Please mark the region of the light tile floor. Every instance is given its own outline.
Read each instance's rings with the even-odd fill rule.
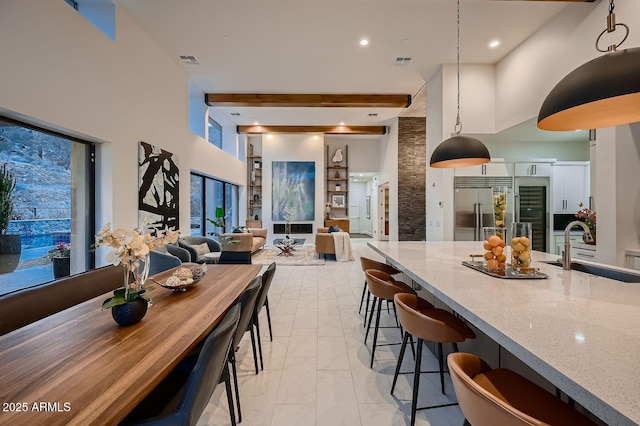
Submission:
[[[268,328],[264,309],[260,319],[265,369],[256,376],[248,333],[240,346],[237,356],[243,425],[319,425],[385,425],[409,425],[413,374],[400,375],[393,397],[390,390],[400,345],[377,347],[373,369],[369,368],[372,334],[366,347],[363,343],[365,331],[358,308],[364,282],[359,256],[383,260],[366,245],[368,239],[352,239],[355,262],[328,261],[322,266],[278,266],[269,294],[274,340],[269,342]],[[418,407],[456,401],[449,376],[445,375],[447,395],[441,395],[438,374],[422,374]],[[229,425],[230,421],[224,386],[218,386],[197,425]],[[462,426],[464,419],[458,406],[418,411],[416,425]],[[396,328],[380,329],[379,342],[400,342],[400,331]],[[422,370],[437,370],[437,360],[425,346]],[[381,319],[385,326],[395,325],[393,314],[384,312]],[[413,358],[408,350],[402,371],[412,371]]]

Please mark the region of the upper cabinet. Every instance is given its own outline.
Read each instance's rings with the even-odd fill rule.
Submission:
[[[567,162],[553,164],[552,171],[553,211],[557,214],[566,214],[578,212],[580,202],[588,207],[589,201],[589,164],[585,162],[578,162],[572,163]]]
[[[523,162],[521,163],[516,163],[514,168],[516,177],[547,177],[551,176],[552,167],[551,163],[535,162]]]
[[[505,176],[513,176],[514,169],[513,168],[513,163],[497,162],[493,162],[476,166],[457,168],[455,170],[455,176],[496,176],[500,177]]]

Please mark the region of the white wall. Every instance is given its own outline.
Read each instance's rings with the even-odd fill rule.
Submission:
[[[189,79],[176,61],[167,56],[123,10],[116,5],[116,41],[111,40],[63,1],[33,0],[3,0],[0,4],[0,50],[2,57],[2,77],[0,81],[0,113],[45,127],[104,144],[99,150],[99,226],[109,220],[119,227],[137,227],[137,153],[139,141],[146,141],[176,154],[180,168],[180,224],[184,234],[189,232],[189,172],[193,170],[231,182],[244,185],[246,172],[244,163],[218,149],[188,130]]]
[[[330,135],[325,135],[325,142],[330,148],[331,154],[339,147],[349,146],[349,173],[377,172],[380,161],[380,153],[377,148],[380,143],[380,136],[352,136]]]
[[[315,161],[315,206],[314,233],[316,228],[324,226],[325,172],[325,163],[324,156],[325,150],[324,138],[322,134],[270,134],[263,135],[262,142],[263,177],[262,198],[262,226],[268,229],[269,237],[273,236],[273,223],[284,223],[284,221],[272,221],[272,190],[271,186],[272,178],[272,161]],[[313,234],[306,234],[296,235],[292,234],[292,238],[303,238],[310,239]]]

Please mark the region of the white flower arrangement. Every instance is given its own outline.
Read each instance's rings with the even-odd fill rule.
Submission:
[[[145,272],[140,273],[141,261],[145,259],[151,250],[176,242],[179,236],[179,232],[168,229],[162,230],[157,230],[154,236],[150,232],[137,229],[128,231],[120,228],[113,230],[109,221],[96,236],[96,246],[106,246],[111,247],[111,251],[106,255],[106,260],[115,266],[123,264],[124,268],[124,288],[114,292],[114,297],[106,301],[103,305],[103,309],[133,301],[145,292],[142,286],[148,272],[148,261],[145,265]]]

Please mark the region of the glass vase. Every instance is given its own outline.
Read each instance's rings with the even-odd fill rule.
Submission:
[[[494,225],[497,230],[498,234],[502,239],[506,241],[506,223],[507,201],[507,186],[498,186],[496,187],[492,187],[493,209],[494,215]]]
[[[511,228],[511,268],[515,274],[532,275],[535,271],[531,265],[532,259],[531,253],[532,247],[532,224],[527,222],[513,222]]]
[[[483,234],[484,238],[483,247],[485,249],[484,258],[484,266],[486,270],[495,273],[504,273],[506,269],[506,243],[503,237],[506,232],[504,228],[488,227],[483,227]]]

